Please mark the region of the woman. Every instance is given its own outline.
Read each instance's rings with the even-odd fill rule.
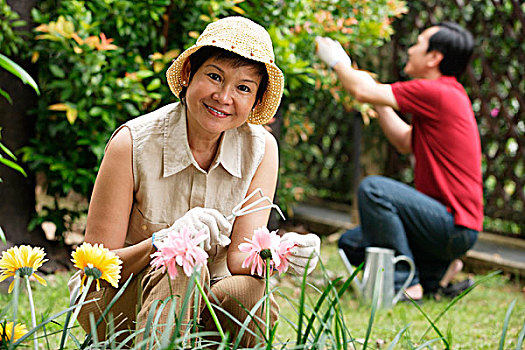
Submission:
[[[247,254],[239,251],[238,245],[251,237],[255,228],[267,225],[270,209],[235,218],[232,226],[224,217],[253,190],[260,188],[266,196],[272,197],[276,187],[278,168],[278,149],[275,139],[261,126],[273,117],[279,105],[283,89],[283,74],[275,64],[271,39],[264,28],[246,18],[228,17],[208,25],[195,44],[177,58],[167,72],[168,82],[172,92],[182,100],[130,121],[116,130],[109,143],[97,177],[88,215],[85,242],[103,244],[118,255],[123,262],[121,283],[133,274],[133,280],[112,310],[119,329],[143,328],[154,300],[167,298],[171,293],[165,275],[149,266],[155,241],[164,239],[168,230],[189,226],[205,230],[208,237],[204,245],[210,257],[208,265],[202,272],[203,283],[209,283],[219,305],[243,322],[247,315],[235,300],[240,301],[250,310],[264,294],[264,281],[249,275],[249,269],[240,267]],[[318,236],[289,233],[287,237],[297,245],[292,262],[296,272],[303,272],[308,255],[320,249]],[[98,313],[117,291],[107,285],[103,291],[90,293],[89,298],[102,297],[101,305],[89,304],[82,309],[79,320],[84,329],[89,330],[89,312]],[[173,295],[185,294],[188,280],[181,272],[173,282]],[[207,330],[215,327],[204,311],[201,320]],[[244,346],[254,346],[256,338],[247,334],[243,338]],[[220,316],[221,322],[232,334],[236,334],[235,327],[228,329],[228,318]],[[278,307],[273,300],[272,321],[276,320]],[[99,338],[104,338],[104,325],[98,330]],[[186,322],[191,318],[191,307],[185,315]],[[167,317],[169,305],[164,308],[163,317]]]

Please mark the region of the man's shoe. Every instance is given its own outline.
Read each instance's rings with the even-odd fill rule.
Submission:
[[[468,278],[464,280],[456,283],[450,283],[445,287],[439,287],[435,294],[435,299],[438,300],[442,298],[450,298],[450,299],[454,298],[462,293],[473,285],[474,285],[474,281],[472,279]]]

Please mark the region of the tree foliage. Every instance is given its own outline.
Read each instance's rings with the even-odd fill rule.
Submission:
[[[165,71],[173,58],[192,44],[208,23],[227,15],[241,15],[251,18],[267,28],[273,40],[278,64],[285,74],[285,94],[279,114],[282,119],[280,185],[278,195],[284,208],[315,189],[307,181],[303,156],[318,157],[320,152],[306,142],[315,131],[316,123],[312,116],[323,114],[315,109],[336,99],[343,102],[334,107],[333,113],[343,114],[357,107],[368,113],[366,106],[357,106],[336,82],[335,76],[315,59],[315,35],[327,35],[343,41],[347,50],[353,54],[363,54],[367,47],[380,45],[392,35],[391,21],[406,11],[404,2],[399,0],[368,1],[364,0],[339,1],[275,0],[227,0],[223,1],[149,0],[137,2],[130,0],[71,0],[67,1],[45,0],[33,12],[33,20],[40,25],[34,30],[34,40],[31,47],[33,59],[39,65],[39,79],[42,95],[38,100],[36,136],[31,145],[24,148],[24,160],[29,162],[32,171],[45,173],[47,192],[56,199],[32,224],[38,224],[44,221],[54,221],[58,228],[57,236],[69,227],[64,224],[84,213],[87,208],[71,209],[60,207],[58,199],[73,191],[89,198],[107,140],[116,127],[126,121],[174,100],[165,81]]]

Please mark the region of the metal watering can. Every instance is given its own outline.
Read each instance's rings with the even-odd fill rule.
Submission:
[[[415,271],[415,265],[412,259],[404,255],[394,256],[395,250],[377,247],[368,247],[365,251],[365,265],[363,271],[363,276],[361,280],[355,278],[353,281],[358,291],[364,299],[371,302],[373,299],[373,295],[376,284],[378,284],[378,307],[389,309],[400,300],[402,294],[414,277]],[[395,264],[401,261],[406,261],[410,267],[410,272],[408,277],[399,291],[395,295],[394,290],[394,280]],[[355,270],[348,260],[343,250],[339,248],[339,253],[349,272],[352,274]]]

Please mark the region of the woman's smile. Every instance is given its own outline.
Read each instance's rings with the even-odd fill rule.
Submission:
[[[209,106],[205,103],[203,103],[204,105],[208,110],[211,114],[219,118],[226,118],[232,114],[230,114],[218,108]]]

